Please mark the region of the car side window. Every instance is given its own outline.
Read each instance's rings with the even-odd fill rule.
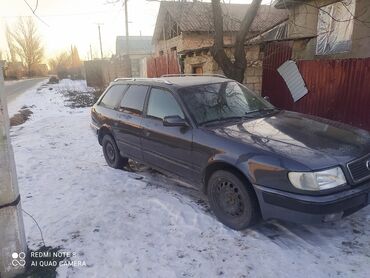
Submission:
[[[143,110],[145,100],[147,91],[148,91],[148,86],[138,85],[130,85],[130,87],[129,87],[124,95],[120,104],[121,110],[127,112],[141,115]]]
[[[148,116],[157,118],[162,119],[167,116],[174,116],[178,115],[182,118],[185,118],[182,110],[178,103],[172,94],[168,91],[163,89],[157,88],[152,88],[150,94],[148,103],[147,114]]]
[[[108,89],[108,90],[100,102],[99,105],[101,105],[105,107],[113,109],[116,108],[123,95],[123,94],[127,87],[127,85],[121,85],[117,84],[119,85],[114,85]]]

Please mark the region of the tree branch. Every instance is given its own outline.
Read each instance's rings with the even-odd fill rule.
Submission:
[[[233,66],[230,60],[227,56],[224,49],[224,40],[223,19],[223,15],[220,0],[212,0],[213,21],[214,25],[214,44],[211,50],[212,55],[218,64],[223,70],[226,75],[231,74]]]
[[[240,25],[240,29],[236,35],[236,39],[234,52],[234,56],[235,62],[232,62],[225,52],[224,45],[223,15],[220,0],[212,0],[212,5],[214,28],[214,44],[211,49],[211,53],[213,57],[217,63],[222,69],[225,75],[242,83],[244,79],[244,74],[247,64],[245,54],[244,43],[247,36],[250,30],[250,28],[257,14],[259,8],[261,4],[262,0],[255,0],[250,4],[246,13]]]

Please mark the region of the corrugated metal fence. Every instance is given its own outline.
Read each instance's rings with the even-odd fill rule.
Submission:
[[[147,76],[152,78],[153,77],[159,77],[165,74],[179,74],[180,70],[178,61],[176,53],[175,52],[172,54],[164,55],[157,57],[151,57],[147,58]]]
[[[273,42],[266,45],[264,58],[263,63],[262,96],[269,96],[272,103],[277,107],[286,109],[285,103],[290,95],[290,93],[283,79],[277,71],[278,67],[291,58],[292,54],[292,44],[289,42]]]
[[[290,59],[289,48],[281,48],[277,50],[276,45],[266,49],[266,57],[264,63],[265,68],[263,77],[262,96],[269,96],[273,104],[280,108],[315,115],[350,124],[370,131],[370,58],[362,59],[322,60],[305,60],[297,61],[298,67],[302,75],[308,89],[309,93],[301,99],[295,103],[283,79],[276,70],[284,61]]]

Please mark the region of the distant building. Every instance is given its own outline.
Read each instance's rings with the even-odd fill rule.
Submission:
[[[146,57],[153,55],[154,51],[152,44],[152,36],[129,36],[129,54],[131,65],[131,76],[146,76],[145,69],[145,65],[144,61]],[[128,51],[126,43],[126,36],[117,36],[116,41],[116,57],[121,58],[127,55]]]
[[[130,54],[138,55],[141,54],[149,54],[153,53],[152,38],[152,36],[129,36],[129,48]],[[120,56],[125,55],[127,54],[126,37],[127,36],[117,36],[116,39],[116,55]]]

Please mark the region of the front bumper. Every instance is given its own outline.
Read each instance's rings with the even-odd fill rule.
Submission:
[[[95,135],[96,136],[98,137],[98,132],[99,128],[95,125],[96,124],[90,123],[90,127],[92,131]]]
[[[253,185],[257,195],[263,219],[278,219],[301,223],[318,223],[333,220],[352,214],[370,203],[370,180],[354,188],[345,191],[323,196],[313,196],[303,195],[286,192],[257,185]]]

